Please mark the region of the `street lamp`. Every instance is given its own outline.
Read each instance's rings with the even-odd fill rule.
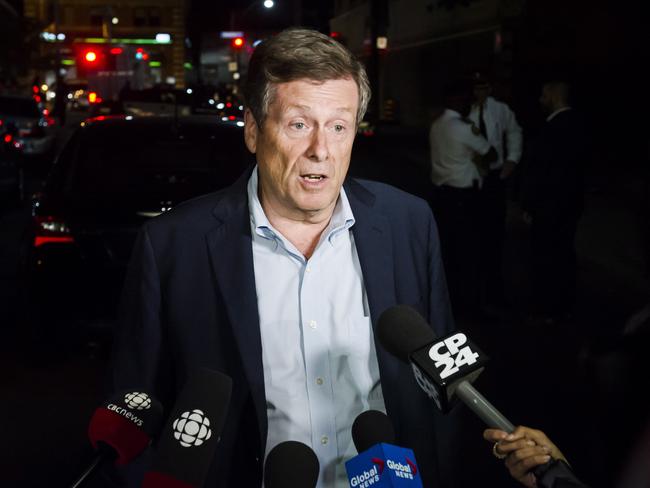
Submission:
[[[272,0],[265,0],[263,4],[265,8],[269,9],[273,7],[274,5],[274,1]]]

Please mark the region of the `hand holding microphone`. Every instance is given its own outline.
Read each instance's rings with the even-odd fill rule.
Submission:
[[[509,461],[514,469],[510,472],[521,482],[524,477],[524,467],[532,470],[538,487],[545,488],[576,487],[583,486],[572,473],[564,458],[542,457],[552,452],[550,441],[544,436],[548,443],[537,445],[534,439],[522,437],[523,427],[515,429],[514,425],[477,391],[471,384],[483,370],[488,358],[460,332],[438,339],[432,329],[417,311],[407,306],[399,305],[387,309],[380,317],[378,323],[378,336],[381,344],[389,352],[412,366],[417,383],[445,414],[457,399],[464,403],[491,428],[486,431],[488,437],[502,437],[506,439],[509,434],[513,436],[509,448],[528,458],[525,464],[518,464],[515,460]],[[494,446],[494,454],[498,457],[508,454],[497,450],[504,446]],[[548,447],[549,453],[543,448]]]

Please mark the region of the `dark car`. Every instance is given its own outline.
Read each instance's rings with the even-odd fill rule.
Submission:
[[[41,193],[33,202],[33,224],[25,243],[23,258],[23,286],[28,322],[36,331],[58,333],[80,328],[105,330],[113,323],[126,267],[137,232],[143,222],[169,210],[182,201],[228,186],[243,172],[251,159],[244,146],[242,129],[235,124],[226,124],[213,117],[125,117],[100,117],[83,122],[67,142],[55,162]]]

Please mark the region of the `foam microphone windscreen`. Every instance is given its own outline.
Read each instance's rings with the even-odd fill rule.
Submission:
[[[411,353],[436,340],[436,336],[434,332],[421,315],[414,308],[404,305],[398,305],[390,308],[383,312],[379,318],[378,323],[378,335],[380,343],[387,351],[405,362],[409,362],[409,357]]]
[[[362,453],[377,444],[384,443],[395,444],[395,433],[392,423],[387,415],[381,411],[373,410],[369,410],[363,412],[357,416],[353,423],[351,432],[353,441],[358,453]]]
[[[135,390],[118,392],[93,413],[89,426],[88,433],[91,443],[95,449],[99,449],[102,443],[112,447],[116,454],[115,464],[123,465],[131,461],[143,451],[149,444],[152,437],[159,432],[162,421],[162,405],[146,393]]]
[[[297,441],[285,441],[272,448],[266,458],[264,472],[264,488],[313,488],[317,484],[320,467],[319,462],[314,452],[309,446]]]
[[[232,387],[232,381],[230,377],[217,371],[201,368],[190,373],[186,382],[178,396],[157,444],[151,468],[145,475],[143,487],[151,488],[180,487],[202,487],[215,454],[227,413]]]

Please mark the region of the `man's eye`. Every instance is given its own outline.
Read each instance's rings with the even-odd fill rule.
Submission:
[[[297,122],[293,124],[293,127],[297,129],[301,130],[305,128],[305,123],[301,122]]]
[[[340,124],[336,124],[334,127],[334,130],[338,133],[342,132],[346,129],[345,128],[344,126]]]

